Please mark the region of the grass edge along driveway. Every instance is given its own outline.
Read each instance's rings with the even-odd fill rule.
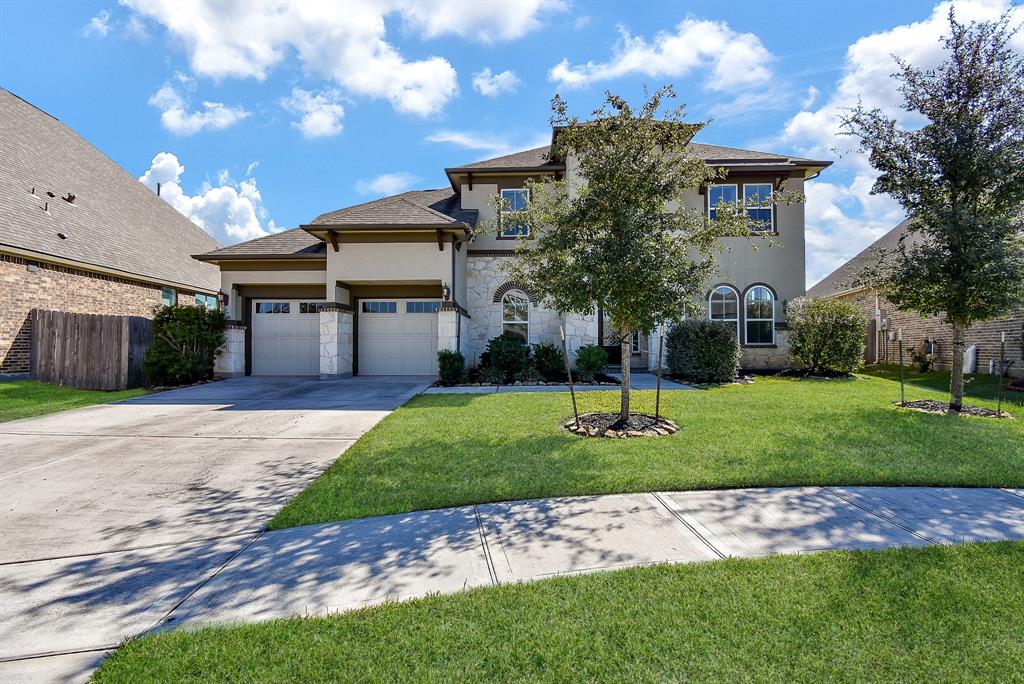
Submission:
[[[446,681],[484,682],[493,681],[1012,681],[1024,670],[1024,644],[1019,637],[1024,609],[1024,541],[875,551],[836,552],[629,569],[478,589],[327,617],[286,619],[258,624],[169,632],[129,641],[103,663],[95,682],[178,681],[304,681],[311,682]]]
[[[0,381],[0,423],[98,404],[113,402],[140,396],[148,392],[143,388],[109,391],[79,389],[57,385],[53,385],[33,380]]]
[[[732,385],[704,391],[675,391],[662,394],[663,412],[681,425],[683,431],[670,437],[621,440],[579,438],[560,429],[560,421],[572,415],[567,393],[522,393],[471,395],[419,395],[375,426],[271,520],[272,529],[370,516],[489,502],[577,495],[770,486],[831,485],[1024,486],[1024,406],[1018,402],[1008,406],[1020,419],[1000,420],[932,415],[897,408],[898,385],[889,379],[863,376],[854,379],[824,380],[758,378],[753,385]],[[923,375],[907,385],[907,398],[942,398],[941,379]],[[617,404],[617,392],[589,392],[578,395],[581,411],[613,409]],[[653,410],[653,392],[636,392],[637,410]],[[991,399],[973,398],[972,403],[995,407]],[[984,382],[968,386],[985,394]]]

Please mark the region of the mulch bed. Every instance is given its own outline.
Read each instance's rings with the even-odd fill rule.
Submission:
[[[903,403],[902,407],[912,410],[926,413],[946,415],[949,409],[949,403],[935,400],[917,400]],[[1013,419],[1013,416],[1004,410],[1001,415],[994,410],[978,407],[965,405],[961,409],[960,414],[977,417],[994,418]]]
[[[564,423],[563,427],[573,433],[586,437],[622,438],[652,436],[666,436],[679,431],[678,425],[672,421],[665,418],[657,418],[650,414],[631,413],[626,423],[620,423],[618,413],[595,412],[580,415],[578,426],[575,419],[571,419]]]
[[[1024,378],[1020,378],[1010,382],[1007,386],[1009,390],[1020,392],[1024,392]]]

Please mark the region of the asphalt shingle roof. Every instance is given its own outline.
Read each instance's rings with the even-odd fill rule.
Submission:
[[[311,258],[324,257],[326,253],[326,245],[323,241],[300,228],[295,228],[245,242],[226,247],[197,256],[205,260],[215,259],[220,257],[237,258],[267,256],[286,256],[296,258]]]
[[[114,269],[145,279],[153,279],[208,291],[219,290],[220,280],[217,267],[194,260],[190,255],[219,247],[216,240],[165,202],[65,124],[0,87],[0,247],[7,246],[90,265]],[[73,204],[61,199],[70,193],[75,196]]]
[[[317,217],[311,222],[311,226],[326,225],[404,225],[443,226],[455,223],[464,223],[472,227],[476,223],[477,212],[461,209],[459,196],[450,188],[410,191],[326,213]]]
[[[825,297],[835,295],[857,287],[853,284],[863,269],[876,263],[879,250],[889,250],[896,247],[901,237],[907,234],[907,228],[911,220],[907,219],[902,222],[809,289],[807,294],[813,297]]]
[[[546,159],[550,149],[549,145],[540,147],[473,163],[464,165],[456,168],[462,170],[505,168],[541,168],[547,166],[562,168],[562,164]]]

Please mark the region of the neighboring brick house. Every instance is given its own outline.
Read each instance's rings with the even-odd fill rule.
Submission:
[[[808,290],[808,295],[816,297],[834,297],[851,302],[863,311],[868,324],[865,358],[867,363],[897,363],[898,345],[888,338],[902,328],[905,350],[914,349],[920,351],[932,350],[932,361],[939,369],[948,369],[951,364],[953,345],[952,327],[939,316],[921,316],[916,313],[899,310],[872,288],[854,285],[863,267],[875,264],[879,249],[893,249],[907,230],[908,221],[904,221]],[[1024,301],[998,319],[974,325],[966,331],[965,338],[969,356],[965,369],[980,373],[990,373],[998,366],[1001,335],[1006,334],[1006,359],[1009,375],[1024,376],[1024,351],[1021,346],[1024,329]],[[909,351],[905,356],[905,362],[910,360]]]
[[[0,374],[20,374],[29,372],[32,308],[82,313],[151,316],[154,308],[164,302],[215,305],[220,279],[217,269],[189,258],[192,253],[218,248],[217,242],[63,123],[7,91],[0,88]]]

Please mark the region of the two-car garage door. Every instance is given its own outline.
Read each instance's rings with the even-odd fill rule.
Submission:
[[[358,374],[363,375],[437,375],[437,312],[440,302],[436,300],[410,299],[361,300],[358,316]],[[322,301],[276,299],[254,301],[252,319],[252,374],[257,375],[317,375],[319,371],[319,312],[323,305]]]

